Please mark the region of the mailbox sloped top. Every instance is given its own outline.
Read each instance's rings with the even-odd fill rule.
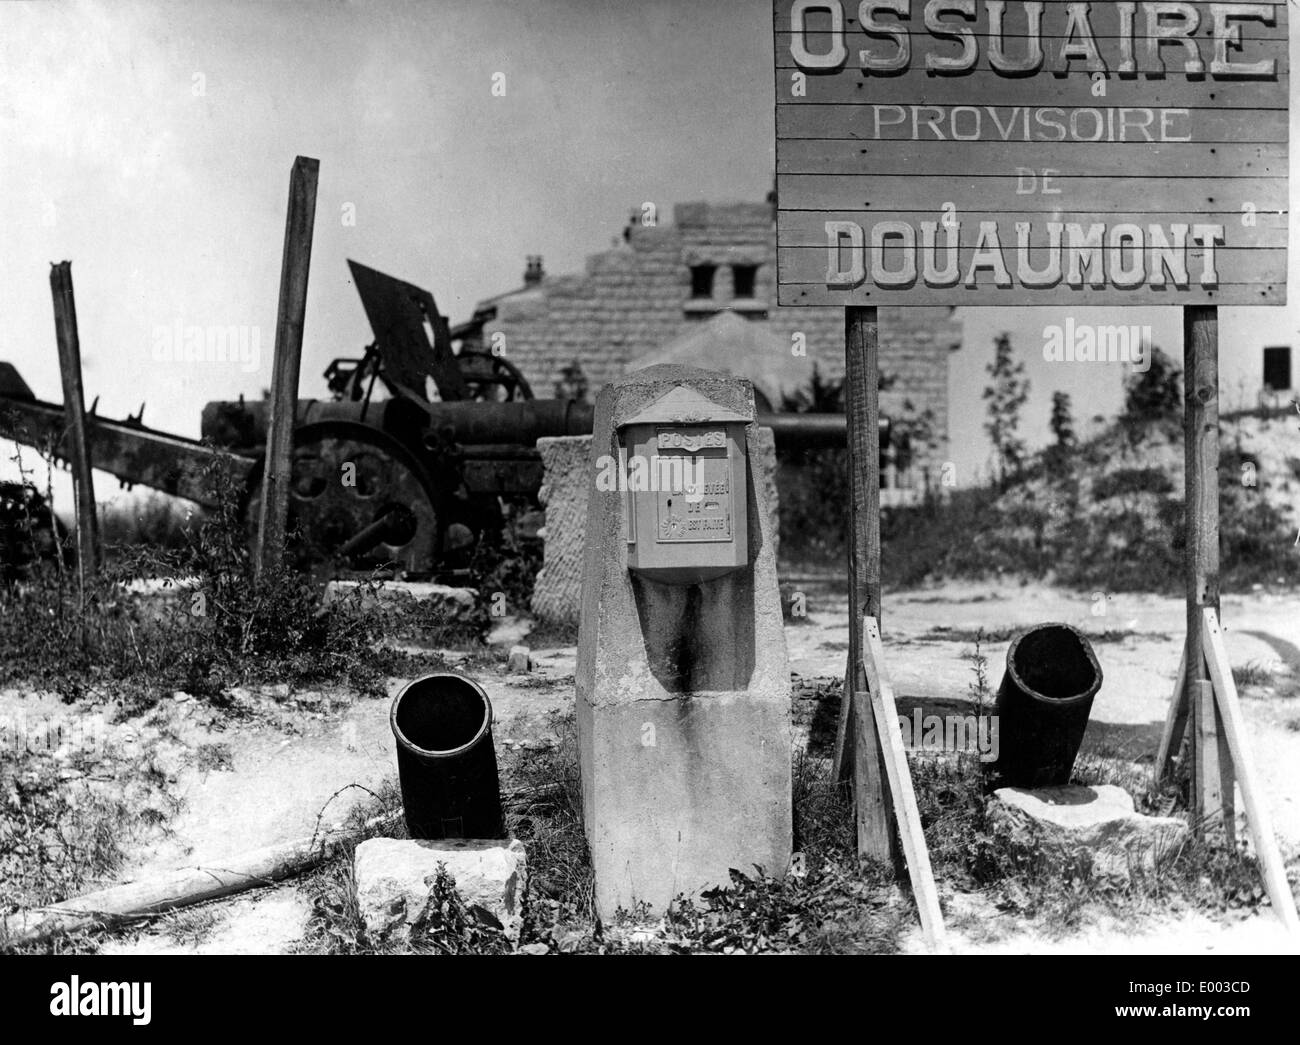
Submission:
[[[622,422],[623,425],[654,423],[692,423],[751,422],[754,418],[718,403],[695,390],[683,385],[678,385],[651,402],[636,414]]]

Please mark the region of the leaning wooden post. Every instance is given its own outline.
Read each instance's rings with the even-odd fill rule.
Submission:
[[[256,570],[257,578],[283,561],[288,500],[304,321],[319,167],[319,160],[298,156],[292,168],[286,224],[275,341],[270,413],[258,524]]]
[[[842,780],[852,775],[859,855],[895,864],[899,855],[883,749],[862,673],[863,658],[862,639],[864,620],[869,617],[879,621],[881,612],[878,354],[878,318],[875,306],[852,306],[845,308],[846,396],[848,467],[851,485],[848,552],[849,580],[849,650],[836,747],[836,779]],[[872,742],[866,751],[860,745],[864,739]]]
[[[1219,462],[1217,306],[1185,306],[1183,312],[1185,404],[1184,408],[1187,620],[1185,682],[1190,732],[1191,792],[1191,820],[1194,831],[1200,836],[1208,824],[1221,818],[1230,845],[1234,839],[1233,768],[1204,653],[1204,609],[1211,608],[1219,616]]]
[[[79,597],[84,605],[88,581],[94,576],[98,562],[98,527],[85,410],[79,338],[70,261],[52,264],[50,276],[67,430],[67,442],[73,477],[78,558]]]

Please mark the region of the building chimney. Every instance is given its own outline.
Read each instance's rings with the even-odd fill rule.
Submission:
[[[538,285],[542,282],[544,275],[541,255],[528,255],[526,261],[526,267],[524,275],[524,286],[531,287]]]

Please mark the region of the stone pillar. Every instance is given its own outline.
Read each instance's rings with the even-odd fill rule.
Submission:
[[[543,463],[544,477],[538,496],[545,509],[543,564],[536,576],[531,601],[532,614],[539,620],[554,624],[577,625],[581,601],[582,563],[588,511],[588,465],[591,436],[538,438],[537,447]]]
[[[792,843],[790,686],[775,558],[776,517],[763,480],[755,481],[752,459],[745,487],[731,495],[746,498],[748,564],[715,579],[684,585],[663,583],[628,571],[627,494],[597,486],[600,465],[618,460],[619,428],[664,397],[687,390],[704,398],[728,416],[754,417],[753,392],[749,381],[688,367],[658,365],[607,384],[598,396],[589,467],[588,508],[576,690],[584,823],[595,871],[596,905],[602,918],[641,901],[660,911],[677,895],[727,883],[730,868],[781,875],[788,869]],[[745,429],[749,443],[764,447],[752,420]]]

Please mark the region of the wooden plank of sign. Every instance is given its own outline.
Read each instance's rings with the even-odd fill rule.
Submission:
[[[1285,273],[1286,249],[1218,247],[1213,260],[1217,273],[1232,272],[1235,281],[1248,283],[1263,282]],[[822,247],[778,248],[778,264],[784,281],[796,284],[810,284],[825,280],[828,266],[828,248]],[[897,246],[887,246],[878,253],[885,272],[914,271],[923,282],[923,259],[926,253],[919,248],[907,250]],[[974,275],[976,286],[996,287],[998,275],[985,266],[970,274],[970,267],[976,255],[975,247],[964,246],[957,249],[956,273],[961,285],[969,285],[968,275]],[[1019,258],[1014,231],[1008,228],[1001,244],[1003,260],[1013,281],[1017,282],[1016,264]],[[1204,253],[1189,244],[1186,254],[1189,286],[1199,286]],[[1102,248],[1100,280],[1094,280],[1088,270],[1081,273],[1085,285],[1101,281],[1113,286],[1114,274],[1109,250]],[[1026,253],[1026,261],[1035,270],[1045,270],[1049,260],[1049,249],[1032,245]],[[1155,265],[1148,265],[1149,259],[1131,259],[1126,251],[1126,261],[1137,266],[1144,266],[1144,280],[1148,282]],[[939,266],[947,264],[947,251],[941,247],[937,252]]]
[[[777,168],[777,174],[914,175],[927,164],[938,170],[960,170],[969,175],[996,175],[1019,174],[1018,168],[1039,171],[1046,165],[1056,175],[1068,172],[1076,176],[1131,176],[1136,166],[1156,161],[1167,178],[1197,177],[1282,178],[1289,176],[1287,148],[1279,143],[1245,143],[1228,147],[1200,142],[1176,143],[1123,142],[1109,143],[1072,142],[1056,143],[993,140],[928,142],[833,139],[802,139],[783,142]]]
[[[1052,221],[1081,224],[1085,230],[1092,222],[1101,221],[1110,227],[1122,224],[1135,224],[1143,228],[1154,221],[1168,230],[1173,224],[1193,225],[1199,223],[1221,224],[1230,229],[1233,248],[1287,248],[1290,217],[1285,211],[1262,211],[1244,208],[1200,213],[1139,212],[1133,211],[1103,213],[1064,210],[1044,212],[1038,225],[1032,229],[1030,243],[1047,243],[1047,231],[1041,222]],[[828,245],[826,222],[862,222],[866,217],[859,211],[786,211],[778,237],[778,247],[820,247],[824,252]],[[1016,246],[1014,218],[1003,212],[953,210],[949,225],[956,225],[959,246],[975,246],[979,240],[981,222],[996,221],[1010,234],[1011,248]],[[941,251],[946,248],[948,231],[943,210],[927,209],[912,211],[892,211],[886,216],[907,222],[918,230],[924,222],[937,222],[937,241]]]
[[[890,36],[877,32],[866,34],[856,16],[858,5],[847,1],[842,3],[846,44],[852,53],[863,47],[870,47],[884,55],[894,53]],[[1285,38],[1285,3],[1267,3],[1272,23],[1258,19],[1233,19],[1232,24],[1238,27],[1242,41]],[[1088,9],[1088,23],[1097,42],[1123,38],[1119,9],[1111,3],[1092,2]],[[1068,14],[1063,5],[1070,0],[1046,0],[1038,36],[1044,40],[1059,41],[1065,38]],[[930,36],[923,22],[924,1],[914,0],[911,21],[900,19],[883,8],[877,10],[876,17],[880,24],[917,36]],[[1004,11],[1002,36],[1009,41],[1029,39],[1028,22],[1022,3],[1010,2]],[[816,53],[825,47],[830,23],[829,11],[810,9],[804,21],[810,49]],[[945,24],[954,28],[969,29],[978,37],[989,37],[990,19],[987,4],[978,3],[972,19],[945,15]],[[1208,2],[1197,2],[1198,26],[1190,35],[1203,49],[1213,43],[1213,25]],[[788,40],[790,36],[790,0],[775,0],[776,36]],[[1139,13],[1134,20],[1134,33],[1139,46],[1145,37],[1146,19]],[[955,53],[958,44],[945,37],[943,42]],[[1165,19],[1162,24],[1174,24],[1174,19]],[[1009,48],[1010,57],[1020,52]]]
[[[778,288],[778,305],[785,307],[831,306],[865,302],[881,306],[1037,306],[1041,305],[1100,306],[1182,306],[1192,300],[1224,306],[1277,305],[1286,303],[1286,284],[1280,280],[1267,283],[1220,283],[1217,288],[1194,288],[1189,291],[1177,291],[1169,287],[1095,288],[1086,285],[1081,288],[1060,287],[1035,290],[1023,287],[999,288],[988,285],[929,288],[919,283],[909,288],[884,288],[867,283],[853,289],[851,293],[830,290],[825,283],[783,283]]]
[[[1088,17],[1094,36],[1117,35],[1121,24],[1118,10],[1113,3],[1094,0],[1089,6]],[[1044,8],[1041,30],[1054,36],[1062,37],[1068,16],[1068,5],[1078,0],[1043,0]],[[1022,0],[1011,0],[1006,7],[1003,21],[1006,34],[1025,32],[1027,24]],[[987,35],[990,23],[988,6],[982,2],[976,4],[973,20],[948,14],[954,25],[968,27],[982,35]],[[1194,0],[1190,5],[1198,10],[1199,25],[1192,35],[1198,39],[1211,39],[1213,22],[1209,16],[1210,0]],[[857,14],[859,6],[850,0],[839,0],[846,32],[858,39],[863,33]],[[824,8],[811,7],[804,20],[809,33],[813,35],[830,24],[829,12]],[[919,33],[926,33],[922,20],[925,0],[912,0],[912,16],[910,22],[899,18],[897,26]],[[778,17],[775,24],[779,32],[789,33],[790,0],[774,0],[773,7]],[[1272,19],[1278,19],[1286,0],[1262,0],[1258,6],[1251,0],[1227,0],[1228,4],[1239,3],[1268,8]],[[1249,32],[1266,32],[1270,28],[1263,20],[1248,19],[1237,22],[1244,36]],[[882,24],[896,17],[882,7],[876,13]],[[1135,31],[1141,34],[1146,20],[1139,15],[1135,20]]]
[[[1142,178],[1102,178],[1064,174],[1054,177],[1053,184],[1062,191],[1059,196],[1027,196],[1019,191],[1015,172],[1004,175],[920,175],[892,181],[870,176],[818,174],[786,175],[781,180],[779,202],[781,210],[855,210],[864,211],[941,209],[945,201],[953,201],[959,210],[974,209],[1015,212],[1042,211],[1047,213],[1064,208],[1098,213],[1133,209],[1135,186]],[[1282,212],[1289,205],[1286,180],[1190,177],[1160,182],[1159,209],[1194,213],[1238,207],[1247,200],[1259,209]]]
[[[1089,95],[1093,102],[1112,98],[1115,90],[1140,86],[1153,90],[1174,87],[1203,99],[1202,104],[1212,107],[1233,104],[1224,93],[1223,87],[1270,86],[1288,74],[1287,37],[1255,41],[1230,56],[1234,62],[1256,64],[1261,74],[1247,78],[1198,74],[1185,76],[1183,49],[1162,49],[1158,64],[1141,43],[1134,52],[1134,71],[1122,73],[1108,63],[1105,69],[1090,70],[1085,62],[1074,60],[1067,71],[1056,68],[1053,46],[1043,47],[1048,57],[1032,70],[1011,73],[996,66],[989,55],[987,39],[977,40],[977,56],[958,70],[930,68],[930,59],[945,61],[963,53],[955,42],[912,36],[905,67],[883,71],[869,67],[851,50],[840,67],[825,69],[803,66],[791,53],[788,43],[781,42],[774,71],[778,98],[797,103],[811,96],[793,88],[795,84],[810,91],[838,84],[865,85],[873,99],[882,91],[909,92],[928,98],[930,87],[967,82],[973,77],[996,80],[1006,85],[1053,87]],[[872,52],[883,57],[898,53],[893,43]],[[1008,49],[1011,60],[1024,55],[1024,44]],[[1044,104],[1036,93],[1028,98],[1031,104]],[[1200,52],[1207,67],[1213,53]],[[804,81],[792,77],[795,72],[804,72]]]
[[[807,106],[778,104],[776,108],[776,128],[779,154],[784,140],[807,138],[824,139],[875,139],[871,104],[844,104]],[[1288,141],[1288,121],[1286,109],[1266,108],[1251,113],[1247,120],[1235,109],[1195,109],[1195,141],[1202,143],[1284,143]],[[994,108],[1004,128],[1012,118],[1013,107]],[[901,133],[897,126],[887,129],[900,140],[910,140],[910,124]],[[978,85],[972,84],[970,104],[982,106]],[[988,135],[991,139],[1001,140],[994,124]],[[1141,177],[1142,171],[1135,168],[1134,177]],[[1109,106],[1097,105],[1089,107],[1104,110]],[[1121,119],[1118,114],[1115,118],[1117,128]],[[987,123],[993,124],[991,115]]]
[[[832,76],[807,76],[798,82],[791,79],[792,69],[777,69],[775,87],[778,106],[803,107],[830,104],[906,104],[971,106],[971,81],[978,75],[982,84],[978,105],[1020,106],[1035,109],[1050,107],[1092,108],[1097,106],[1126,107],[1137,110],[1157,110],[1168,107],[1188,108],[1196,111],[1277,108],[1277,99],[1286,95],[1288,80],[1284,74],[1273,80],[1239,81],[1228,88],[1210,79],[1193,81],[1183,79],[1141,80],[1110,79],[1095,83],[1085,75],[1059,79],[1047,74],[1021,79],[1008,79],[987,66],[963,76],[932,76],[923,68],[912,68],[893,76],[862,77],[858,71]],[[1258,56],[1276,58],[1286,43],[1280,41],[1277,52]],[[1104,85],[1104,96],[1094,93]]]

